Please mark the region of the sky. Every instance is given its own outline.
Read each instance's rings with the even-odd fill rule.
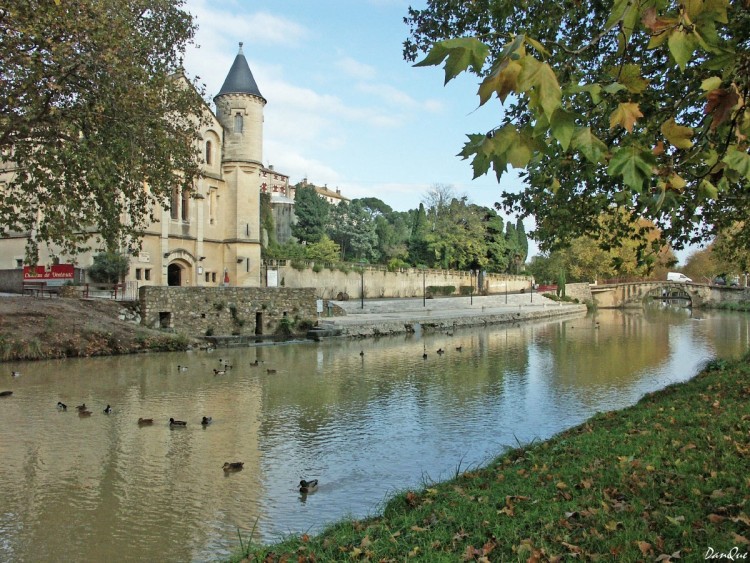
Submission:
[[[243,50],[260,91],[267,101],[264,111],[264,163],[289,176],[293,185],[305,178],[316,185],[337,189],[347,198],[378,197],[399,212],[418,207],[426,192],[436,184],[452,185],[458,195],[467,195],[471,202],[490,207],[499,200],[500,188],[493,173],[473,181],[470,161],[455,156],[462,148],[468,133],[485,132],[499,123],[503,110],[498,100],[478,109],[477,78],[465,74],[445,86],[442,67],[416,68],[402,58],[402,44],[409,32],[403,21],[410,4],[422,8],[424,3],[401,0],[337,0],[233,1],[187,0],[187,9],[196,17],[198,28],[195,47],[186,52],[185,65],[188,76],[204,84],[210,99],[219,91],[242,42]],[[521,184],[516,174],[508,174],[508,189]]]
[[[494,172],[473,180],[470,162],[457,156],[469,133],[484,133],[499,124],[503,108],[496,98],[479,108],[477,95],[478,77],[464,73],[445,86],[443,67],[416,67],[402,58],[402,46],[410,31],[403,21],[410,5],[421,10],[426,4],[418,0],[230,0],[187,0],[186,5],[198,25],[196,45],[189,48],[184,60],[187,75],[204,85],[210,100],[218,93],[236,56],[240,41],[259,90],[265,99],[263,162],[289,177],[291,185],[305,179],[316,185],[340,190],[346,198],[378,197],[398,212],[416,208],[435,184],[452,186],[457,195],[467,195],[470,202],[493,208],[502,190],[517,191],[522,186],[516,170],[509,170],[498,185]],[[530,257],[538,252],[536,244],[530,240]],[[533,228],[533,219],[524,220],[527,232]]]

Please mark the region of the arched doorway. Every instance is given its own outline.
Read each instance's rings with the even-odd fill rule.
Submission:
[[[168,265],[168,286],[182,286],[182,267],[176,263],[173,263]]]

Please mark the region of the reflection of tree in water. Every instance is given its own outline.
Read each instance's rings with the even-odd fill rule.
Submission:
[[[551,375],[558,384],[584,389],[601,385],[625,388],[631,386],[647,370],[665,361],[670,354],[669,323],[650,323],[643,312],[639,311],[600,311],[595,318],[589,317],[550,326],[549,330],[555,331],[557,335],[544,341],[550,348],[553,364]]]

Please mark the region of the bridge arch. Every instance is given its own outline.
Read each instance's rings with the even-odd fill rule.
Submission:
[[[719,289],[703,284],[663,281],[648,281],[644,282],[621,283],[592,286],[592,295],[598,307],[605,308],[613,308],[636,307],[642,306],[644,301],[650,297],[655,296],[660,297],[663,292],[667,294],[680,293],[686,295],[690,300],[692,307],[699,308],[708,302],[721,302],[723,298],[721,294],[713,295]]]

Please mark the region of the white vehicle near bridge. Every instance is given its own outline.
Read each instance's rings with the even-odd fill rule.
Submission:
[[[693,280],[685,275],[681,273],[677,272],[667,272],[667,281],[680,282],[692,282]]]

